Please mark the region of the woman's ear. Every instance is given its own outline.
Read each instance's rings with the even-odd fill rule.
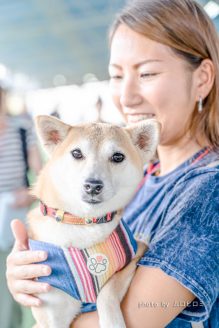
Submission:
[[[36,127],[37,133],[46,151],[50,154],[52,153],[57,146],[59,144],[64,140],[68,133],[71,127],[71,126],[63,122],[58,119],[51,116],[43,115],[39,115],[41,116],[37,116],[35,121],[36,123]]]
[[[197,83],[196,84],[197,90],[196,95],[197,99],[196,100],[198,101],[200,97],[204,100],[207,97],[211,90],[212,89],[215,78],[215,69],[213,63],[210,59],[204,59],[196,70],[195,75],[196,73],[196,79]]]

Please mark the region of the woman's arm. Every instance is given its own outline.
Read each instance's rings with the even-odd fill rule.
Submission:
[[[163,328],[179,314],[195,297],[192,293],[173,278],[164,273],[161,269],[157,268],[140,266],[137,270],[127,294],[122,303],[122,309],[127,328],[143,327],[154,328]],[[98,322],[98,317],[97,312],[93,312],[80,315],[71,326],[73,328],[99,327]]]

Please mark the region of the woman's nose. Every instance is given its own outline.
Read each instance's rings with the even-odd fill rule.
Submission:
[[[123,107],[133,107],[140,104],[142,100],[142,97],[138,87],[137,82],[131,79],[131,78],[129,79],[123,79],[121,88],[120,93],[120,102]]]

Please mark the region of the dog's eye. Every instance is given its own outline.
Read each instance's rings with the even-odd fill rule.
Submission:
[[[121,153],[117,152],[116,154],[115,152],[111,158],[111,161],[116,163],[120,163],[121,162],[125,159],[125,155],[124,155]]]
[[[76,159],[83,159],[84,157],[80,149],[75,149],[71,151],[72,156]]]

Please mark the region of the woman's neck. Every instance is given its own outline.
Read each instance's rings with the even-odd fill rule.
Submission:
[[[197,143],[197,141],[192,139],[184,138],[182,141],[182,139],[177,142],[177,144],[169,145],[159,145],[158,148],[158,153],[160,164],[160,175],[164,175],[172,171],[187,160],[204,147]]]

